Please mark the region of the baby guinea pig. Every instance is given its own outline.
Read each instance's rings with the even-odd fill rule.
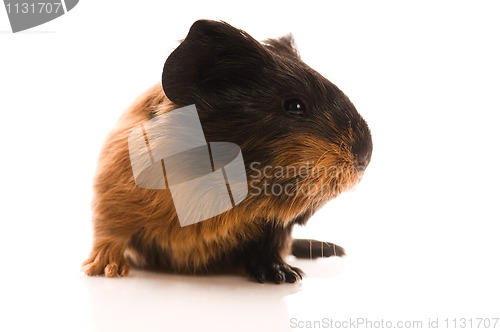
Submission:
[[[301,279],[303,272],[285,262],[285,257],[292,252],[299,257],[312,257],[344,254],[343,249],[330,243],[305,240],[292,240],[291,233],[295,224],[304,225],[315,212],[327,202],[359,182],[371,158],[372,146],[370,129],[345,94],[329,81],[302,62],[290,35],[260,43],[245,32],[222,22],[200,20],[193,24],[187,36],[169,56],[164,66],[161,85],[156,85],[139,98],[123,116],[106,141],[101,154],[94,185],[93,218],[94,239],[92,251],[82,267],[86,275],[126,276],[131,265],[141,268],[157,269],[181,273],[205,273],[238,266],[244,267],[249,276],[260,282],[295,282]],[[248,181],[248,195],[235,207],[204,221],[181,227],[170,190],[147,189],[139,187],[134,180],[128,146],[128,138],[133,128],[170,111],[195,104],[207,142],[231,142],[240,146]],[[278,192],[269,188],[287,188]]]

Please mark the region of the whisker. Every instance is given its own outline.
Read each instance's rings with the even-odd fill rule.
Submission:
[[[329,150],[327,150],[316,160],[315,165],[319,163],[321,159],[325,157],[326,154],[331,152],[330,148]]]

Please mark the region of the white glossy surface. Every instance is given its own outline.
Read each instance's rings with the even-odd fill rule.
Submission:
[[[442,330],[445,318],[500,318],[499,222],[498,191],[500,187],[499,164],[500,64],[498,7],[495,2],[374,2],[334,2],[330,5],[299,2],[253,4],[244,10],[235,8],[234,3],[218,3],[161,5],[157,2],[83,1],[68,14],[35,30],[15,35],[8,33],[5,12],[0,10],[0,146],[0,331],[287,331],[299,321],[330,319],[341,321],[362,318],[378,321],[418,320],[425,324],[438,318]],[[240,276],[184,276],[133,271],[129,277],[120,279],[90,278],[79,274],[80,263],[87,257],[91,243],[90,215],[91,185],[97,155],[105,135],[131,101],[150,85],[158,81],[165,58],[196,18],[224,19],[261,39],[293,31],[303,59],[346,92],[372,128],[374,151],[372,161],[359,188],[333,201],[313,217],[306,228],[297,230],[295,235],[335,242],[347,248],[348,258],[293,262],[307,271],[305,279],[297,285],[260,285]]]

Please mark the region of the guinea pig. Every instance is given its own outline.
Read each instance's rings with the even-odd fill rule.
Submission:
[[[358,183],[371,159],[372,141],[369,128],[348,98],[341,90],[302,61],[291,35],[259,42],[243,31],[223,22],[200,20],[193,24],[187,36],[168,57],[163,68],[162,81],[142,95],[121,118],[108,137],[101,153],[94,185],[93,216],[93,247],[88,259],[83,264],[83,270],[87,275],[126,276],[130,266],[181,273],[205,273],[239,266],[244,268],[249,276],[259,282],[298,282],[304,273],[284,260],[291,253],[299,257],[344,256],[344,249],[331,243],[306,240],[293,240],[291,234],[294,225],[304,225],[315,212],[327,202]],[[210,142],[231,142],[240,147],[248,182],[248,194],[242,201],[229,210],[197,223],[181,227],[170,189],[144,189],[136,184],[131,165],[128,138],[132,130],[150,120],[189,105],[195,105],[206,140]],[[281,192],[266,190],[278,187],[288,189]]]

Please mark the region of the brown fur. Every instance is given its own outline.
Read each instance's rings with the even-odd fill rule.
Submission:
[[[366,134],[367,126],[354,110],[348,119],[340,120],[330,113],[311,119],[311,131],[297,130],[296,134],[288,133],[285,128],[281,133],[277,125],[274,133],[261,135],[255,133],[259,127],[246,127],[237,121],[246,121],[235,117],[230,130],[239,130],[238,136],[226,137],[227,122],[211,122],[210,113],[203,111],[209,107],[210,99],[190,100],[176,92],[177,86],[171,88],[176,104],[166,97],[162,86],[158,84],[141,96],[123,116],[106,141],[101,154],[94,186],[93,216],[94,238],[93,248],[83,268],[87,275],[125,276],[128,272],[130,262],[142,267],[165,268],[173,271],[192,273],[207,271],[229,264],[241,257],[237,254],[244,244],[276,229],[283,229],[283,240],[278,240],[279,256],[283,257],[290,252],[290,233],[294,223],[304,223],[322,205],[357,183],[362,175],[357,166],[357,155],[351,150],[360,138],[360,131]],[[289,183],[293,195],[266,195],[262,193],[250,194],[234,208],[208,220],[184,227],[180,227],[169,190],[155,190],[139,188],[134,181],[128,150],[128,136],[133,128],[157,116],[189,103],[196,103],[208,141],[235,141],[243,152],[248,176],[257,189],[262,189],[266,181],[282,185]],[[285,37],[278,40],[269,40],[258,52],[267,52],[265,56],[287,70],[307,71],[308,75],[318,75],[302,63],[293,47],[291,37]],[[280,167],[290,167],[303,170],[303,174],[287,174],[270,180],[259,173],[267,164],[276,169]],[[341,92],[334,91],[342,98],[330,103],[340,110],[344,104],[351,109],[352,105]],[[327,94],[330,82],[317,86],[320,95]],[[251,167],[251,162],[258,162],[256,167]],[[291,122],[286,128],[297,126]],[[368,149],[371,155],[371,138]],[[234,99],[241,98],[234,93]],[[267,116],[270,122],[276,121]],[[296,121],[287,118],[283,121]]]

